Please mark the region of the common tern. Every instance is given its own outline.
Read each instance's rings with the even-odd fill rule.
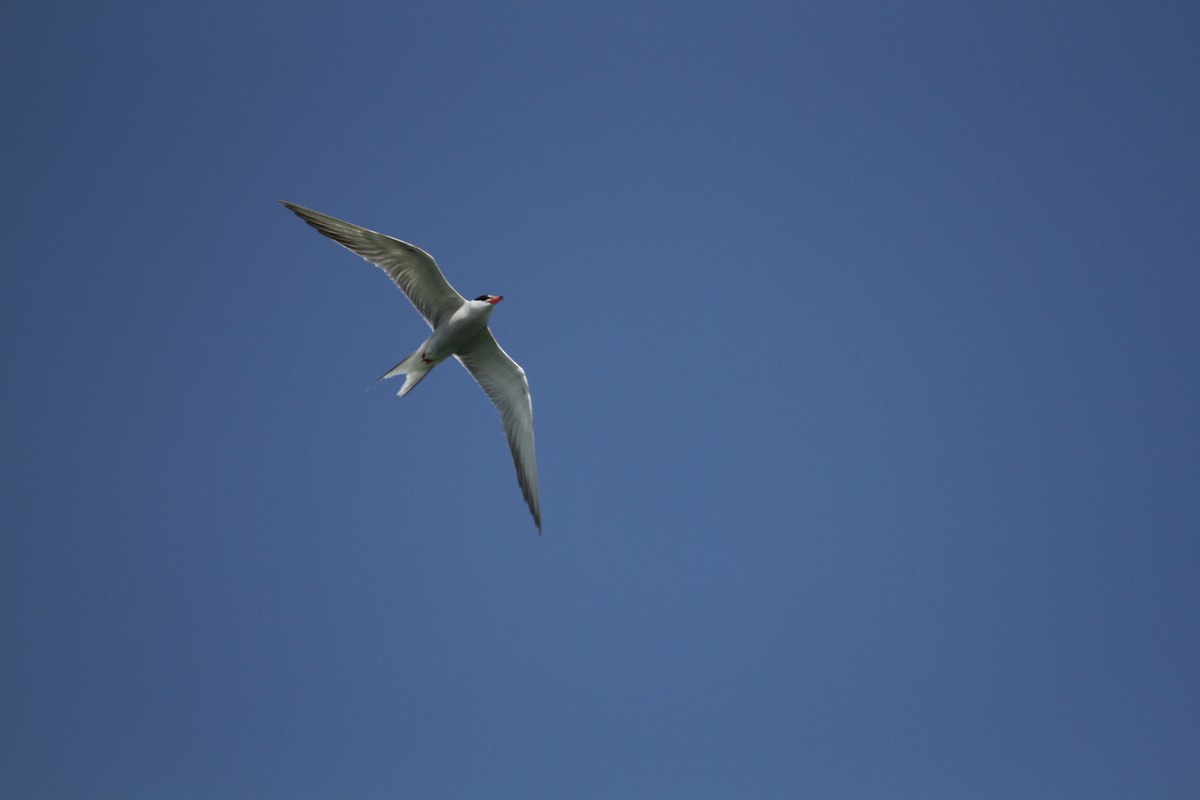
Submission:
[[[541,530],[540,510],[530,392],[525,372],[498,344],[486,324],[502,296],[485,294],[468,301],[449,284],[432,257],[416,246],[285,201],[279,201],[314,229],[384,270],[431,326],[433,332],[414,352],[380,377],[380,381],[404,374],[406,378],[397,395],[403,398],[439,363],[453,355],[477,381],[498,410],[517,473],[518,483],[540,534]]]

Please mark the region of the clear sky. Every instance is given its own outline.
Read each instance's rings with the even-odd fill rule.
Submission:
[[[22,3],[7,10],[0,32],[3,394],[0,569],[0,796],[15,798],[821,798],[1197,798],[1200,788],[1200,18],[1196,3],[697,3]],[[311,230],[275,202],[281,197],[410,241],[430,251],[463,294],[503,293],[491,329],[528,373],[533,396],[545,531],[539,538],[522,500],[495,410],[458,364],[444,363],[404,400],[371,382],[420,343],[428,328],[382,273]]]

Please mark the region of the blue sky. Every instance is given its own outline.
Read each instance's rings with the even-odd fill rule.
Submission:
[[[1188,3],[515,3],[69,4],[49,2],[9,10],[1,37],[3,125],[3,550],[0,556],[0,796],[61,798],[1193,798],[1200,792],[1200,593],[1200,380],[1195,349],[1200,337],[1200,14]],[[463,294],[505,294],[491,328],[529,375],[534,403],[545,535],[539,537],[522,502],[495,411],[463,370],[448,362],[401,402],[390,385],[363,391],[424,338],[426,326],[383,274],[319,236],[274,202],[281,197],[413,242],[431,252]]]

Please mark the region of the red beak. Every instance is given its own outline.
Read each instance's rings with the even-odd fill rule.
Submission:
[[[505,298],[502,296],[494,296],[486,302],[488,302],[493,305],[498,303]]]

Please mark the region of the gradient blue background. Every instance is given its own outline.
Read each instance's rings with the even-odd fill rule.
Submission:
[[[3,535],[0,559],[0,796],[16,798],[1192,798],[1200,796],[1200,314],[1200,13],[1194,3],[335,3],[47,4],[10,7],[0,33],[3,83]],[[421,342],[427,328],[384,275],[301,224],[274,201],[282,197],[424,246],[464,294],[504,293],[491,327],[532,381],[545,529],[539,538],[521,499],[495,411],[458,365],[446,363],[403,402],[370,382]]]

